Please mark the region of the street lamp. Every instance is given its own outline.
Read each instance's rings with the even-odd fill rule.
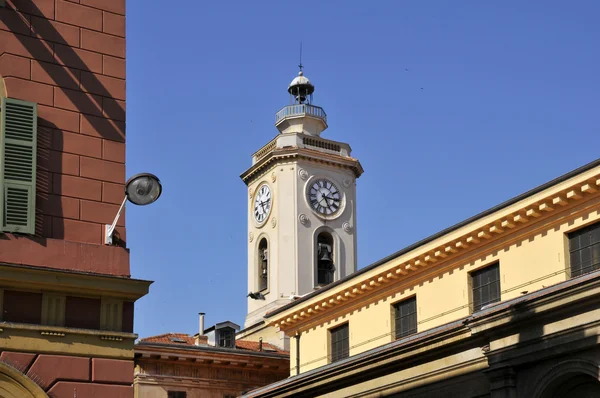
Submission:
[[[160,197],[162,190],[162,186],[159,180],[155,175],[148,173],[143,173],[132,176],[126,183],[125,190],[125,197],[112,224],[110,225],[105,225],[105,239],[104,243],[107,245],[113,245],[113,236],[116,225],[122,211],[127,201],[128,200],[136,205],[147,205],[153,203]]]

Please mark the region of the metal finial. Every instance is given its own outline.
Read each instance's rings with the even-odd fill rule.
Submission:
[[[302,41],[300,44],[300,62],[298,66],[299,66],[300,72],[301,74],[303,69],[302,60]]]

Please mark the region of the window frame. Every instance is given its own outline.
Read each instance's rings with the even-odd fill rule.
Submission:
[[[224,327],[226,328],[218,329],[218,342],[217,340],[218,347],[223,348],[234,348],[235,346],[235,331],[228,327]],[[227,342],[228,340],[223,337],[228,336],[229,336],[230,341],[230,345],[222,345],[221,342],[223,341]]]
[[[396,340],[418,333],[418,309],[417,304],[416,295],[412,295],[412,296],[404,298],[391,305],[392,325],[392,341]],[[414,314],[414,328],[411,328],[407,331],[400,333],[398,329],[401,324],[401,320],[409,317]],[[406,315],[402,315],[398,316],[398,311],[402,312],[401,311],[401,306],[407,306],[414,303],[414,312]]]
[[[329,363],[333,363],[347,358],[350,356],[350,340],[349,321],[344,323],[333,327],[328,330],[328,343],[329,351],[328,353]],[[346,341],[346,349],[344,350],[342,346],[341,355],[335,354],[334,353],[338,348],[333,346],[343,341]],[[344,329],[347,331],[347,335],[344,337],[334,342],[334,335],[339,331]]]
[[[582,252],[586,249],[591,249],[596,245],[600,246],[600,236],[598,241],[593,243],[589,242],[585,245],[575,250],[572,249],[573,244],[573,240],[587,234],[591,234],[592,231],[597,231],[600,235],[600,220],[592,223],[585,225],[580,228],[570,231],[565,234],[566,242],[567,273],[569,279],[581,276],[600,269],[600,257],[598,258],[597,263],[593,264],[593,250],[590,254],[591,265],[584,267],[582,262],[579,265],[579,269],[574,272],[573,265],[573,254],[577,252]],[[588,271],[583,272],[586,269],[591,269]],[[591,242],[592,236],[589,236]]]
[[[501,289],[501,283],[500,262],[496,261],[469,272],[469,283],[470,305],[471,313],[477,312],[482,310],[485,306],[496,303],[501,301],[502,292]],[[496,283],[497,282],[498,286],[498,295],[496,299],[489,300],[485,302],[481,301],[478,307],[476,307],[475,292],[476,289],[481,289],[486,286]],[[482,274],[487,271],[489,272],[492,268],[497,268],[498,281],[493,281],[477,287],[475,285],[475,279],[478,275]]]

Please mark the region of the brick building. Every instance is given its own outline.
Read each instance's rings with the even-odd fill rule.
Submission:
[[[235,339],[235,333],[239,330],[239,326],[231,322],[221,322],[204,330],[204,314],[200,314],[200,331],[192,336],[181,333],[169,333],[140,339],[135,348],[135,373],[134,378],[135,398],[227,398],[236,397],[247,391],[285,379],[289,374],[289,352],[283,350],[266,342]]]
[[[112,222],[124,197],[125,169],[125,0],[102,1],[98,0],[0,0],[0,96],[2,109],[0,141],[0,397],[133,397],[134,340],[133,325],[134,302],[147,293],[151,282],[131,279],[124,216],[118,220],[115,245],[104,245],[104,225]]]

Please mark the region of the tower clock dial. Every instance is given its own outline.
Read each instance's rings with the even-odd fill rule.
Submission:
[[[257,190],[255,196],[253,210],[255,219],[257,223],[262,224],[265,222],[269,215],[272,207],[272,197],[270,187],[266,184],[262,184]]]
[[[331,216],[338,212],[341,206],[342,195],[340,191],[334,183],[329,180],[324,178],[313,180],[307,187],[307,198],[311,208],[320,215],[327,216]]]

